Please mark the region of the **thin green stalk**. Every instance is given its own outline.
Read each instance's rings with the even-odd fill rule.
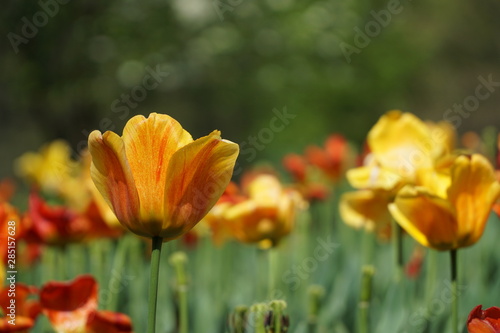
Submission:
[[[402,277],[403,273],[403,230],[393,218],[392,223],[392,243],[394,256],[395,268],[395,280],[400,281]]]
[[[433,250],[427,251],[426,269],[427,267],[426,274],[426,280],[425,289],[426,287],[425,298],[426,304],[430,304],[434,294],[437,277],[437,252]]]
[[[104,254],[102,248],[102,240],[98,240],[91,243],[90,248],[90,254],[92,266],[93,273],[97,280],[99,285],[103,285],[105,280],[103,274],[104,276]]]
[[[176,272],[177,278],[177,288],[179,307],[179,333],[188,333],[188,324],[189,320],[188,315],[188,301],[187,292],[188,290],[186,269],[187,257],[184,252],[179,251],[172,254],[170,258],[170,262],[174,267]]]
[[[276,280],[275,274],[276,270],[276,267],[278,263],[278,250],[273,247],[267,250],[268,254],[268,299],[271,300],[273,299],[273,295],[276,288],[275,284]]]
[[[364,232],[362,243],[362,256],[363,264],[367,265],[371,265],[373,262],[373,255],[375,252],[375,235],[371,232],[370,232],[366,230]]]
[[[156,321],[157,293],[158,288],[159,268],[160,262],[161,248],[164,240],[160,237],[153,237],[152,240],[151,270],[149,288],[149,294],[148,317],[148,333],[155,333]]]
[[[452,333],[458,333],[458,301],[457,278],[457,250],[453,248],[450,252],[451,275],[452,295],[453,295],[452,300],[453,298],[452,305]]]
[[[250,311],[252,312],[253,316],[254,323],[253,324],[255,333],[266,333],[265,324],[265,312],[266,312],[268,308],[266,304],[260,303],[259,304],[255,304],[251,306]]]
[[[318,285],[311,285],[308,289],[308,300],[309,298],[308,307],[308,326],[307,333],[315,333],[317,330],[318,318],[320,311],[321,305],[321,301],[325,294],[325,290],[322,286]]]
[[[374,266],[363,266],[362,272],[361,291],[360,300],[358,306],[358,333],[369,333],[369,309],[371,300],[372,290],[372,281],[374,273]]]
[[[274,332],[279,333],[281,333],[281,328],[282,314],[283,310],[285,307],[285,305],[283,301],[273,301],[269,304],[272,310],[273,315],[272,317],[274,322],[271,324],[274,325]]]

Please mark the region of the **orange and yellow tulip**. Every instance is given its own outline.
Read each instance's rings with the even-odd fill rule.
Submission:
[[[462,155],[457,157],[452,164],[448,180],[438,177],[433,178],[434,183],[444,182],[444,186],[437,185],[419,186],[407,185],[399,191],[393,203],[388,206],[392,215],[402,228],[422,245],[439,250],[450,250],[469,246],[477,242],[482,235],[489,215],[495,200],[500,196],[500,185],[496,179],[493,168],[486,158],[475,154],[471,156]],[[446,191],[441,190],[446,187]]]
[[[482,305],[478,305],[471,311],[468,317],[467,322],[467,328],[469,333],[500,333],[500,307],[491,307],[485,310],[482,310]]]
[[[297,211],[304,203],[299,193],[294,190],[284,189],[278,179],[274,176],[267,174],[256,176],[248,185],[248,193],[249,197],[244,201],[237,203],[226,209],[223,215],[226,220],[230,222],[232,233],[235,238],[244,243],[258,243],[262,248],[266,248],[277,245],[282,238],[290,233],[293,227]]]
[[[237,144],[221,139],[219,131],[215,131],[207,136],[194,140],[188,132],[183,129],[179,123],[168,115],[152,113],[149,117],[135,116],[128,121],[121,137],[113,132],[108,131],[103,134],[94,130],[89,137],[89,150],[92,156],[91,175],[96,186],[121,223],[129,230],[141,236],[150,237],[160,237],[166,240],[175,239],[188,231],[205,216],[220,197],[230,180],[239,149]]]

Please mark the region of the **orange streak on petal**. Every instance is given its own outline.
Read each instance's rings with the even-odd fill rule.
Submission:
[[[138,219],[140,207],[139,198],[126,156],[123,141],[119,136],[112,132],[107,132],[102,134],[98,131],[93,131],[89,137],[89,150],[92,156],[91,172],[91,176],[97,188],[102,195],[104,199],[112,209],[120,222],[126,227],[137,234],[144,236],[150,236],[146,229],[144,231],[138,223]]]
[[[191,135],[174,119],[167,115],[153,113],[147,118],[140,116],[135,116],[128,121],[124,129],[123,136],[126,153],[138,192],[141,206],[141,220],[157,224],[150,226],[155,229],[155,233],[159,232],[163,218],[164,193],[168,164],[173,154],[180,148],[193,141]]]
[[[165,191],[165,215],[163,237],[169,239],[175,238],[188,231],[206,215],[223,193],[230,180],[239,150],[238,144],[221,140],[219,131],[214,131],[210,135],[201,138],[183,147],[173,155],[168,168]]]

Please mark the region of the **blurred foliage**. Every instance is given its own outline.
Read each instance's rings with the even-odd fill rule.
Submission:
[[[68,139],[76,152],[84,146],[88,133],[94,129],[121,131],[126,120],[136,113],[164,112],[176,118],[197,138],[216,128],[221,129],[224,137],[240,143],[269,125],[274,110],[286,107],[296,118],[257,153],[257,159],[279,160],[286,152],[301,150],[307,143],[320,142],[331,132],[339,131],[360,144],[368,130],[382,112],[395,108],[411,111],[424,118],[440,120],[445,110],[474,92],[478,75],[500,77],[498,66],[500,44],[498,15],[500,4],[496,1],[401,1],[402,13],[392,16],[390,21],[360,54],[353,54],[351,64],[346,61],[339,45],[343,42],[354,45],[355,27],[365,30],[365,23],[375,20],[371,12],[386,9],[389,2],[380,0],[316,1],[279,0],[223,0],[219,2],[207,0],[114,0],[105,2],[94,0],[67,0],[65,5],[54,1],[8,1],[3,5],[0,24],[4,43],[0,50],[0,149],[2,156],[0,175],[11,175],[12,160],[27,150],[38,149],[43,142],[57,138]],[[147,72],[146,68],[159,68],[169,73],[157,88],[149,91],[143,101],[117,112],[115,102],[125,105],[120,99],[141,83]],[[48,3],[57,4],[57,13],[15,52],[8,37],[10,32],[22,36],[23,16],[30,22]],[[497,120],[499,93],[481,103],[479,110],[468,118],[460,130],[481,128]]]

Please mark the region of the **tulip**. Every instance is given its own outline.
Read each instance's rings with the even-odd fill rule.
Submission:
[[[469,333],[500,333],[500,307],[491,307],[485,310],[482,310],[482,305],[478,305],[471,311],[468,317],[467,322],[467,328]]]
[[[494,203],[500,195],[500,185],[496,179],[493,168],[487,159],[481,155],[474,154],[470,156],[460,155],[453,162],[447,180],[445,175],[425,177],[424,179],[433,183],[424,184],[428,187],[407,185],[399,191],[393,203],[389,205],[392,216],[408,233],[422,245],[439,250],[450,250],[452,292],[456,295],[457,283],[457,249],[473,245],[480,239],[484,231],[487,220]],[[458,302],[456,296],[452,304],[452,332],[458,332]]]
[[[305,157],[295,154],[288,154],[283,159],[283,166],[291,175],[296,183],[294,186],[301,194],[303,198],[311,202],[325,201],[329,194],[329,189],[324,182],[316,179],[312,179],[310,169],[307,161]]]
[[[160,237],[166,240],[175,239],[190,230],[212,207],[223,192],[229,182],[238,152],[238,145],[220,138],[220,131],[214,131],[209,135],[193,141],[191,135],[181,127],[179,123],[167,115],[153,113],[147,118],[136,116],[129,120],[124,129],[122,137],[110,131],[103,133],[94,130],[89,137],[89,149],[92,156],[91,175],[98,189],[123,225],[136,234],[147,237]]]
[[[367,189],[344,193],[341,197],[339,207],[340,214],[344,222],[351,227],[358,229],[362,228],[370,232],[374,232],[382,239],[386,239],[390,238],[391,232],[391,217],[388,208],[387,208],[393,197],[392,191],[374,190]]]
[[[40,302],[43,312],[48,318],[51,324],[57,333],[86,333],[109,332],[132,332],[131,322],[128,316],[120,313],[116,313],[108,311],[97,311],[98,299],[98,287],[97,283],[93,277],[89,275],[82,275],[69,282],[49,282],[43,286],[40,292]]]
[[[405,230],[422,245],[439,250],[450,250],[470,246],[477,242],[482,235],[493,204],[500,194],[500,185],[496,179],[493,168],[486,158],[481,155],[468,156],[463,155],[456,158],[450,170],[449,180],[433,179],[437,184],[430,184],[426,187],[408,185],[399,191],[393,203],[388,206],[392,215]],[[431,191],[430,188],[444,188],[438,182],[443,182],[448,185],[445,194],[438,190]]]
[[[276,246],[281,239],[290,233],[293,227],[297,209],[304,205],[299,193],[293,190],[284,189],[277,178],[271,175],[266,174],[255,177],[249,184],[248,189],[249,197],[245,200],[235,204],[225,210],[224,218],[231,222],[232,232],[233,236],[240,241],[246,243],[259,243],[260,247],[265,248]]]
[[[332,134],[326,139],[324,149],[316,146],[309,146],[306,150],[306,157],[309,163],[317,167],[325,173],[330,180],[337,182],[341,177],[346,167],[352,160],[349,146],[346,140],[342,135],[336,134]]]
[[[150,279],[148,329],[149,333],[155,332],[156,306],[160,253],[163,241],[175,239],[188,232],[204,217],[217,201],[230,181],[239,149],[237,144],[221,139],[219,131],[214,131],[207,136],[194,140],[188,132],[175,120],[167,115],[152,113],[149,117],[135,116],[128,121],[121,137],[114,132],[108,131],[103,134],[96,130],[89,135],[89,150],[92,156],[91,176],[97,188],[123,226],[138,235],[152,238],[151,274]]]
[[[39,152],[28,152],[21,156],[16,162],[16,170],[20,176],[26,179],[29,183],[34,185],[36,189],[55,195],[60,195],[67,181],[71,176],[76,164],[71,158],[71,147],[64,141],[60,140],[56,140],[42,147]]]

